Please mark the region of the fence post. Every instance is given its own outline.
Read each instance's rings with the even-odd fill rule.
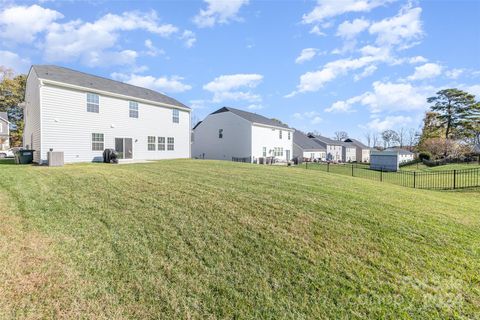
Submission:
[[[453,189],[457,188],[456,187],[456,171],[454,168],[453,173]]]
[[[352,164],[352,169],[351,167],[352,171],[352,178],[354,175],[354,164]]]
[[[305,166],[307,170],[308,168],[308,162],[305,162]]]
[[[414,188],[416,188],[416,171],[414,171],[413,187]]]
[[[383,168],[381,168],[380,175],[380,182],[383,182]]]
[[[330,163],[328,161],[327,163],[327,172],[329,172],[329,167]]]

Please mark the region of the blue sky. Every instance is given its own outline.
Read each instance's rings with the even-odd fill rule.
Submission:
[[[202,119],[211,112],[224,105],[245,109],[279,119],[298,129],[307,131],[314,130],[331,137],[335,131],[346,131],[353,137],[363,139],[365,132],[378,132],[386,129],[413,128],[418,129],[427,106],[426,98],[442,88],[458,87],[480,96],[480,1],[410,1],[380,0],[256,1],[250,0],[160,1],[17,1],[0,0],[0,64],[13,68],[18,72],[26,72],[31,64],[56,64],[161,91],[192,107],[195,119]]]

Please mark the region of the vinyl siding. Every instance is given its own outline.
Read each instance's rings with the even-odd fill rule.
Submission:
[[[64,152],[66,162],[89,162],[102,160],[102,151],[92,151],[92,133],[104,133],[104,148],[115,148],[115,138],[133,138],[133,159],[140,160],[150,160],[180,158],[190,158],[190,112],[179,110],[179,123],[172,123],[172,109],[138,102],[139,118],[129,118],[129,100],[125,100],[108,96],[99,95],[99,113],[87,112],[87,91],[82,91],[50,85],[45,85],[42,89],[42,112],[41,116],[42,126],[42,141],[41,158],[44,162],[47,157],[47,151],[51,149]],[[175,151],[147,151],[147,140],[147,136],[164,137],[175,137]]]
[[[32,69],[28,76],[26,85],[25,102],[24,119],[25,123],[23,139],[23,147],[35,150],[33,158],[33,162],[40,163],[41,147],[41,122],[40,98],[42,87],[34,71]]]
[[[251,137],[252,131],[250,122],[230,112],[221,112],[223,113],[212,114],[206,117],[202,123],[195,129],[193,135],[194,137],[192,147],[192,156],[198,158],[222,160],[227,160],[231,161],[233,157],[243,158],[247,157],[251,157]],[[219,139],[219,129],[223,129],[223,138]]]
[[[283,157],[275,157],[279,160],[287,161],[287,150],[291,151],[290,152],[290,161],[293,157],[293,130],[290,134],[290,139],[288,139],[288,130],[284,129],[267,127],[258,125],[252,125],[252,157],[256,158],[263,157],[263,148],[266,147],[267,153],[267,157],[275,156],[273,151],[275,147],[279,148],[283,148]],[[282,130],[282,139],[279,138],[279,131]]]

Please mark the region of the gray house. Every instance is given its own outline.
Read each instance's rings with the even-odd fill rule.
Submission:
[[[356,151],[356,161],[359,162],[370,162],[370,153],[371,149],[367,146],[361,142],[355,139],[352,138],[348,138],[344,140],[345,144],[347,144],[354,147]]]
[[[326,161],[326,148],[322,146],[317,142],[313,139],[310,138],[302,132],[297,130],[293,135],[293,153],[294,157],[305,159],[310,159],[310,161],[317,160]]]
[[[9,125],[8,117],[6,112],[0,112],[0,150],[6,150],[10,148],[9,139],[10,138]]]

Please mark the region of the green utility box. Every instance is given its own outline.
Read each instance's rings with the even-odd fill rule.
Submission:
[[[34,150],[18,150],[14,155],[16,165],[17,164],[31,164],[33,161],[33,154]]]

